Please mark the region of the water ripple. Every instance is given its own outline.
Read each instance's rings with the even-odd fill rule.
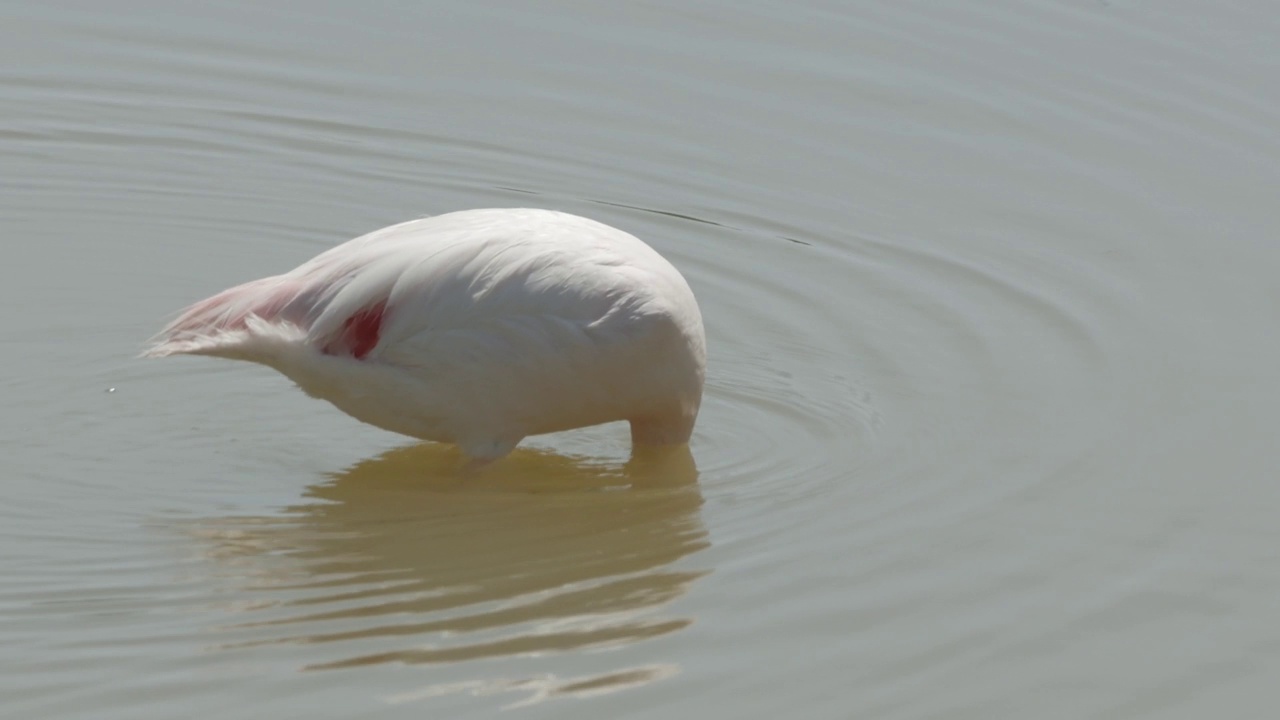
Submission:
[[[388,663],[412,664],[454,662],[606,647],[664,635],[687,627],[692,619],[669,616],[663,609],[706,572],[672,566],[708,544],[697,513],[702,501],[689,454],[637,459],[625,465],[578,460],[544,451],[524,449],[480,477],[459,479],[455,450],[426,444],[397,449],[360,464],[309,490],[309,501],[277,516],[202,520],[189,529],[224,566],[238,568],[229,577],[245,584],[229,591],[238,598],[234,613],[245,618],[221,629],[224,650],[303,643],[321,648],[307,669],[322,670]]]

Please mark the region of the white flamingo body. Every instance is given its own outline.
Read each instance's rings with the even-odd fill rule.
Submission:
[[[390,226],[335,247],[286,274],[246,283],[191,306],[156,337],[147,355],[197,354],[253,361],[275,368],[311,394],[372,425],[423,439],[457,444],[474,461],[490,461],[508,454],[524,437],[619,420],[630,420],[634,444],[687,443],[700,405],[705,365],[705,340],[699,308],[683,276],[654,250],[632,235],[585,218],[546,210],[496,209],[457,212]]]

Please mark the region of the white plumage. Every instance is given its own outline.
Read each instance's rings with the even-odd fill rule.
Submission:
[[[146,355],[196,354],[246,360],[274,367],[307,392],[372,425],[426,440],[457,444],[477,464],[507,455],[524,437],[625,419],[630,422],[633,444],[682,444],[689,440],[700,404],[705,366],[705,337],[697,302],[680,272],[635,236],[588,219],[554,211],[527,209],[487,209],[456,212],[387,227],[331,249],[286,274],[246,283],[191,306],[156,336]]]

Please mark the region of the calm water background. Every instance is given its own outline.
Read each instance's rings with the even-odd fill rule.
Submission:
[[[0,709],[11,718],[440,717],[534,717],[1185,718],[1270,716],[1280,697],[1280,484],[1277,479],[1280,384],[1280,19],[1271,3],[1165,1],[881,2],[212,3],[0,2],[0,484]],[[414,216],[482,206],[545,206],[588,215],[643,236],[685,272],[704,306],[711,350],[707,402],[692,448],[698,468],[627,466],[626,430],[613,426],[535,440],[484,479],[459,484],[448,452],[359,425],[262,368],[200,360],[143,362],[133,356],[172,310],[234,283],[285,270],[343,239]]]

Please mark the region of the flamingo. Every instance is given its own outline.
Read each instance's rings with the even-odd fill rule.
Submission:
[[[525,437],[618,421],[629,421],[633,452],[649,446],[687,444],[700,407],[705,371],[705,336],[699,307],[686,280],[666,259],[633,235],[587,218],[541,209],[476,209],[394,224],[336,246],[289,272],[238,285],[188,307],[152,339],[144,356],[201,355],[256,362],[276,369],[312,397],[323,399],[360,421],[414,438],[457,445],[473,468],[509,454]]]

